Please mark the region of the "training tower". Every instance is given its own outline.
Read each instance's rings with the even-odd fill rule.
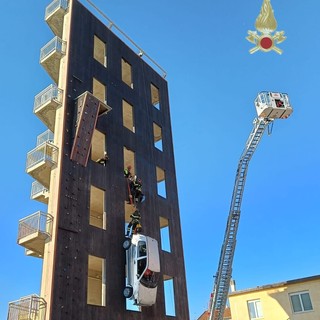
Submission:
[[[159,66],[147,61],[145,53],[128,40],[121,40],[113,30],[120,30],[111,23],[107,26],[91,13],[91,0],[86,6],[77,0],[55,0],[46,8],[45,19],[53,33],[53,39],[41,49],[40,62],[53,82],[35,97],[34,113],[49,129],[38,136],[36,147],[28,153],[26,170],[34,179],[32,186],[31,198],[47,204],[47,212],[39,211],[19,220],[18,243],[24,247],[27,255],[43,259],[41,292],[20,299],[9,304],[8,319],[50,320],[155,319],[189,319],[186,283],[175,170],[167,84],[162,71],[156,71]],[[125,256],[122,246],[126,225],[134,208],[126,202],[126,182],[122,171],[128,165],[132,165],[132,172],[142,178],[145,201],[139,206],[144,233],[158,240],[160,247],[161,278],[159,282],[156,304],[151,307],[134,308],[128,305],[123,295],[125,284]]]

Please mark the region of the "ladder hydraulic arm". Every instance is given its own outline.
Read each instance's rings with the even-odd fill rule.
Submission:
[[[260,141],[267,126],[276,119],[285,119],[289,117],[292,112],[292,108],[290,104],[287,94],[268,92],[260,92],[255,100],[255,104],[258,117],[253,120],[253,129],[249,136],[244,149],[239,160],[228,218],[224,239],[220,255],[218,270],[215,276],[213,292],[210,302],[208,312],[210,313],[209,320],[223,320],[223,317],[226,305],[232,272],[232,266],[236,244],[236,238],[239,222],[241,205],[246,179],[249,162]]]
[[[226,304],[232,272],[232,265],[236,243],[236,238],[240,215],[240,211],[243,194],[249,162],[260,141],[263,134],[268,124],[274,120],[268,119],[256,118],[254,121],[254,127],[248,139],[244,150],[240,158],[238,165],[229,213],[228,220],[223,243],[221,251],[217,274],[215,277],[213,299],[211,305],[210,316],[209,320],[222,320]]]

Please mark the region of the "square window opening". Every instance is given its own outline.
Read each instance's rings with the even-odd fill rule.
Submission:
[[[298,313],[302,312],[311,311],[313,310],[313,308],[309,292],[298,292],[296,293],[290,294],[290,298],[292,307],[294,313]]]

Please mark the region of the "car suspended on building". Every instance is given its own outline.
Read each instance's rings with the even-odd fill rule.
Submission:
[[[131,238],[127,237],[123,243],[123,247],[126,251],[126,286],[124,289],[123,293],[126,298],[134,300],[134,304],[140,306],[150,306],[156,303],[157,287],[159,279],[160,266],[160,262],[158,244],[157,240],[141,234],[133,234]]]

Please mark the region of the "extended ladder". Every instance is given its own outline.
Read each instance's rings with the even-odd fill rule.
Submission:
[[[262,118],[256,118],[253,122],[254,126],[252,131],[249,136],[244,150],[240,158],[237,170],[227,224],[219,261],[218,270],[215,279],[212,300],[209,307],[210,315],[209,320],[223,320],[223,316],[226,305],[228,294],[232,271],[232,265],[236,243],[236,238],[240,215],[240,210],[249,162],[260,141],[263,134],[268,124],[272,122],[274,119]]]
[[[208,320],[223,320],[231,277],[232,271],[232,265],[236,243],[236,238],[240,215],[240,210],[249,162],[260,141],[263,134],[267,126],[275,119],[285,119],[289,117],[293,111],[288,95],[285,93],[262,91],[258,95],[254,102],[258,117],[254,121],[254,127],[248,139],[244,150],[241,155],[238,165],[228,220],[220,256],[219,264],[214,283],[213,293],[210,300],[209,309],[210,316]]]

